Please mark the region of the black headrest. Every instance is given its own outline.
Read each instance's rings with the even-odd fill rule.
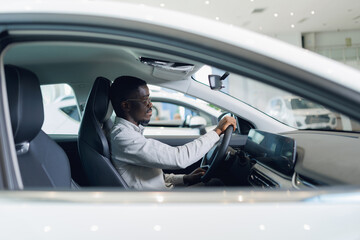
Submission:
[[[112,112],[112,107],[110,103],[109,97],[110,85],[111,81],[106,78],[102,77],[98,77],[95,81],[87,102],[86,109],[87,112],[93,112],[96,118],[100,123],[104,123],[105,121],[109,119],[110,116],[109,116]]]
[[[110,155],[108,143],[103,129],[105,122],[109,119],[112,112],[112,106],[110,105],[109,94],[111,81],[103,77],[98,77],[95,81],[93,85],[92,89],[88,97],[83,117],[81,123],[79,131],[79,139],[80,143],[85,142],[99,153],[107,157]]]
[[[41,129],[44,119],[42,96],[38,79],[36,75],[28,70],[10,65],[5,65],[5,74],[10,113],[14,138],[15,143],[29,142],[38,134]]]

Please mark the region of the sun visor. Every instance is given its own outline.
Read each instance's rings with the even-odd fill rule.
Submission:
[[[155,77],[167,80],[175,81],[184,79],[194,68],[194,65],[186,63],[175,62],[156,59],[143,57],[140,57],[140,61],[144,64],[148,65],[153,66],[153,71],[152,75]]]

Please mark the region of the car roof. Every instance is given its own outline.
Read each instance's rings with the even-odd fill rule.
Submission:
[[[220,41],[274,59],[284,63],[288,63],[298,68],[311,72],[354,90],[360,93],[360,82],[354,82],[353,79],[360,79],[360,72],[349,67],[306,50],[298,48],[267,36],[229,25],[203,18],[173,11],[166,9],[155,8],[139,4],[133,4],[110,1],[84,1],[52,1],[48,2],[44,1],[28,0],[30,1],[12,1],[3,6],[0,10],[1,14],[8,14],[12,13],[19,17],[18,21],[28,21],[29,19],[49,22],[49,16],[45,14],[57,14],[56,19],[52,18],[50,22],[59,22],[74,21],[91,23],[95,22],[110,26],[119,24],[123,26],[125,22],[130,23],[128,27],[137,27],[164,34],[166,32],[167,36],[175,35],[178,37],[178,31],[190,33],[193,35],[184,35],[184,40],[193,40],[200,36]],[[0,22],[6,22],[9,17],[4,15],[0,18]],[[101,21],[101,18],[108,18],[109,21]],[[16,13],[24,13],[21,17]],[[71,18],[76,16],[82,18]]]

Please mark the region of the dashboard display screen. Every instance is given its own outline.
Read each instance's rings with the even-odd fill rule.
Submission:
[[[295,140],[291,138],[275,134],[257,130],[251,129],[248,135],[248,138],[244,150],[249,156],[251,159],[255,159],[259,163],[266,166],[271,169],[282,174],[290,177],[292,176],[295,163],[296,145]]]

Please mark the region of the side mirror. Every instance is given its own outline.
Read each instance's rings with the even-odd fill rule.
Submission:
[[[224,75],[221,76],[217,75],[209,75],[208,77],[210,88],[213,90],[220,90],[220,89],[225,87],[222,85],[222,81],[226,79],[228,77],[229,73],[227,72],[225,72]]]
[[[192,116],[189,123],[189,127],[192,128],[198,128],[206,126],[207,122],[206,121],[203,117],[199,116]]]

